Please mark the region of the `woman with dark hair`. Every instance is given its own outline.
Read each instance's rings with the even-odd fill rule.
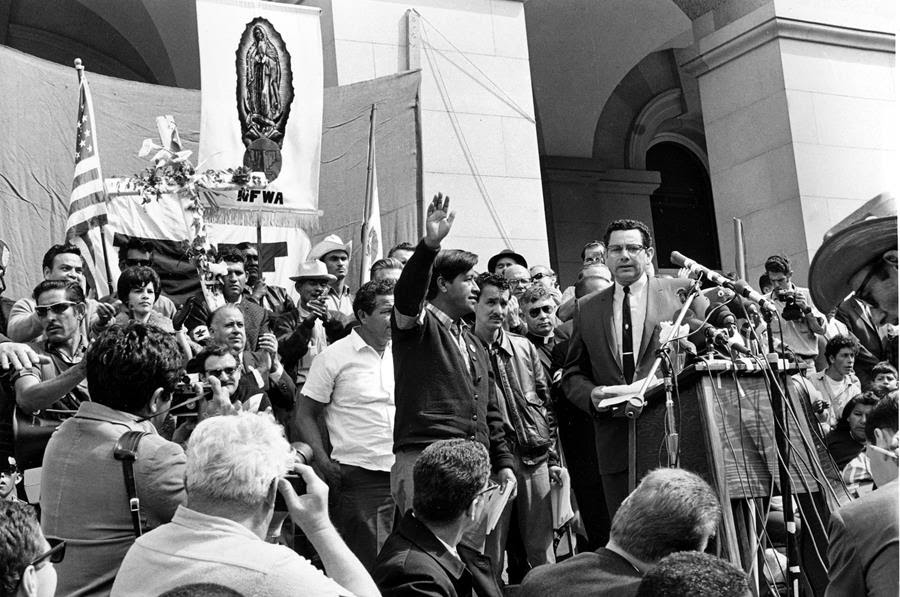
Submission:
[[[122,325],[132,320],[159,328],[163,331],[174,335],[179,346],[186,359],[191,359],[192,353],[186,334],[181,330],[176,332],[171,319],[162,315],[153,308],[161,293],[161,284],[159,276],[152,268],[145,266],[128,267],[122,271],[117,282],[117,296],[122,304],[122,310],[116,318],[116,323]]]
[[[825,439],[828,450],[839,469],[842,469],[865,448],[866,441],[865,430],[866,419],[868,414],[877,403],[879,399],[871,392],[867,392],[851,398],[843,408],[840,419],[832,430],[827,434]]]

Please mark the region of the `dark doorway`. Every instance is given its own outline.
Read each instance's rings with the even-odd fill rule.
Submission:
[[[658,266],[662,269],[677,267],[669,261],[671,251],[677,251],[712,269],[721,269],[721,264],[715,215],[710,180],[705,168],[697,156],[683,146],[672,142],[662,142],[651,147],[646,154],[646,170],[661,172],[661,184],[650,198]]]

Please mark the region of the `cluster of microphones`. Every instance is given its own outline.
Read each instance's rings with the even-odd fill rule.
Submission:
[[[695,348],[698,355],[718,351],[730,357],[736,353],[749,356],[762,354],[766,347],[759,346],[756,331],[760,326],[766,312],[777,313],[775,305],[766,297],[752,288],[746,281],[730,279],[675,251],[670,255],[671,263],[688,270],[696,276],[701,276],[714,286],[704,289],[693,301],[683,323],[689,327],[687,339]]]

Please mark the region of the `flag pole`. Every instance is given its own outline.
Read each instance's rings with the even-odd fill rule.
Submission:
[[[370,114],[370,128],[368,140],[368,149],[367,172],[364,208],[361,231],[361,242],[360,246],[362,251],[361,257],[365,258],[369,217],[371,206],[372,194],[375,182],[374,177],[374,134],[376,118],[376,103],[372,103]],[[359,285],[362,286],[366,280],[365,264],[363,263],[364,259],[361,259],[361,264],[359,278]]]
[[[104,265],[107,283],[107,294],[112,291],[112,279],[111,270],[108,257],[105,230],[105,225],[101,224],[99,227]],[[84,68],[82,60],[79,58],[75,58],[74,63],[78,79],[79,85],[82,83]],[[98,296],[100,292],[99,288],[96,288]],[[101,181],[105,184],[105,181]]]

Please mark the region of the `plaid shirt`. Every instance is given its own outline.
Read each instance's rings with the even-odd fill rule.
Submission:
[[[869,459],[864,449],[863,451],[847,464],[842,471],[842,479],[846,485],[871,485],[873,481],[870,470]]]

